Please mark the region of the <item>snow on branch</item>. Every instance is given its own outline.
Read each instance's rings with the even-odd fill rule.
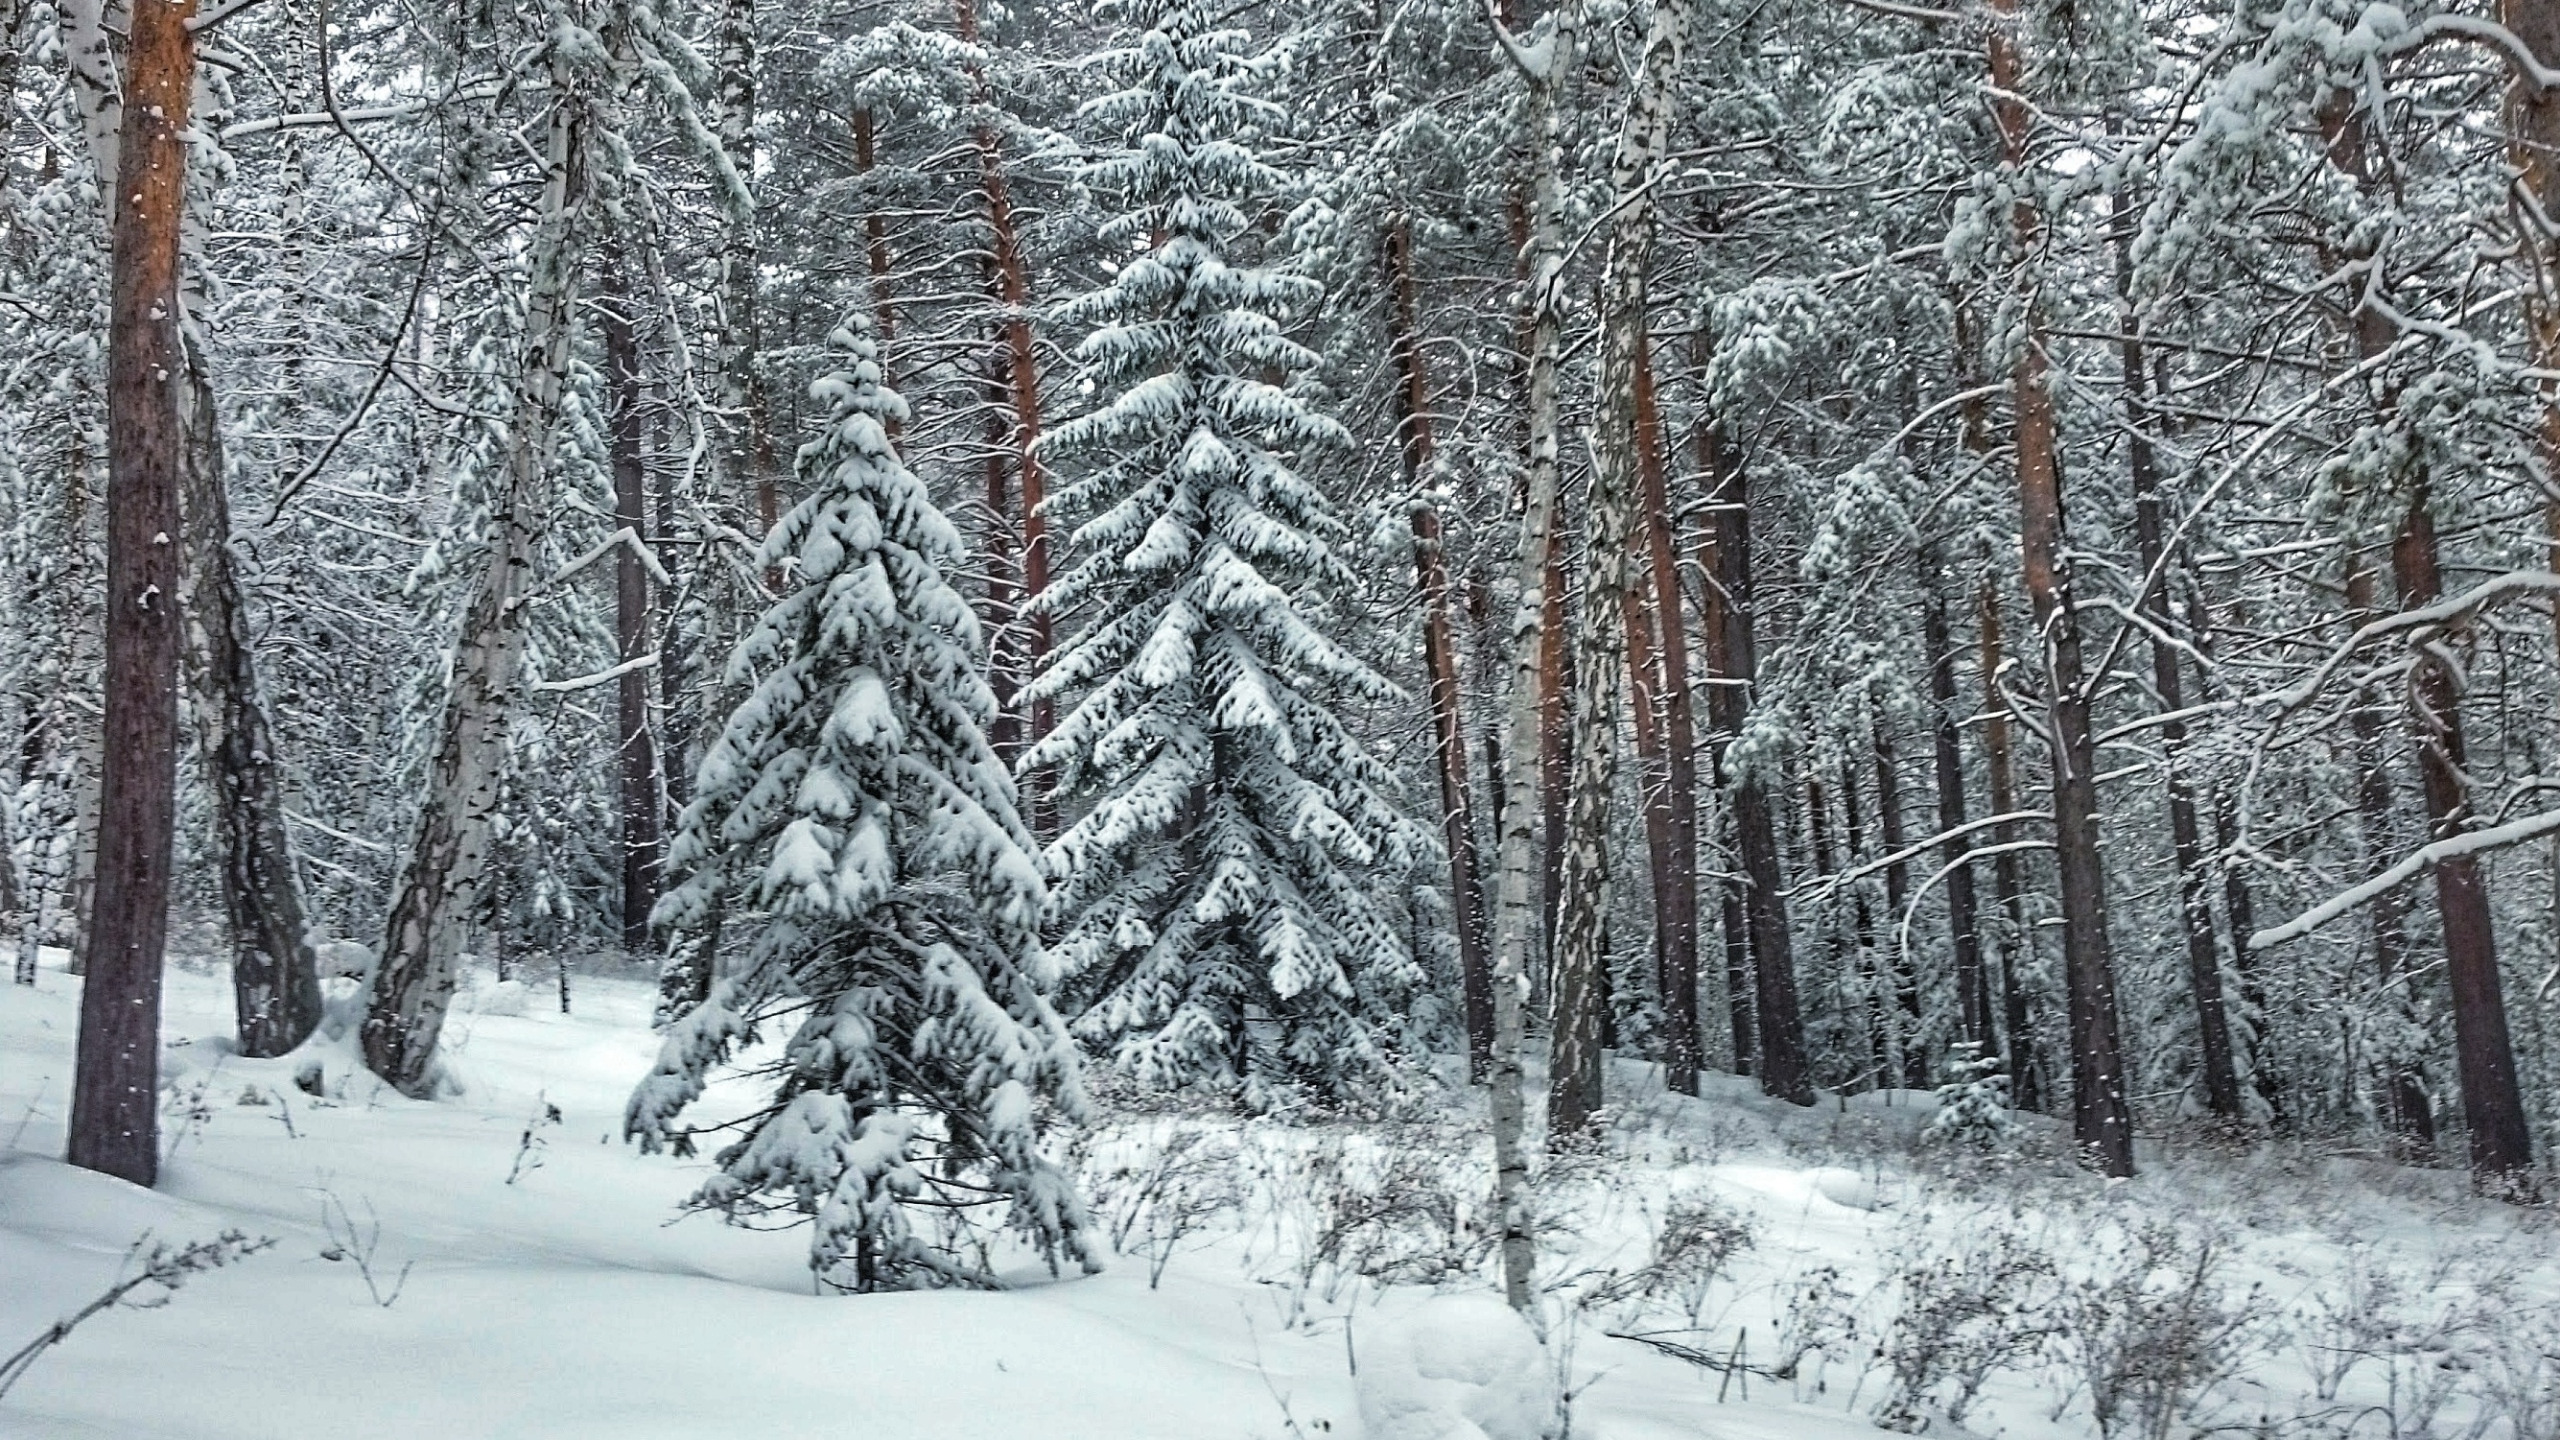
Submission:
[[[654,651],[647,654],[635,657],[603,671],[559,681],[535,681],[531,688],[538,692],[553,693],[567,693],[591,688],[612,682],[632,672],[654,668],[659,663],[660,655]]]
[[[2323,925],[2382,896],[2427,869],[2443,862],[2524,842],[2560,830],[2560,809],[2482,829],[2465,832],[2424,846],[2383,871],[2282,924],[2253,933],[2248,942],[2252,951],[2269,948],[2305,936]]]

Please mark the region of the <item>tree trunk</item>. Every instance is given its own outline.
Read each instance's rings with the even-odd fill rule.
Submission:
[[[181,576],[178,544],[184,451],[179,275],[187,158],[184,139],[194,90],[193,0],[137,6],[128,35],[123,117],[114,180],[108,381],[109,462],[104,735],[95,905],[89,934],[66,1158],[71,1163],[149,1187],[157,1178],[157,1051],[175,810]]]
[[[2546,566],[2560,571],[2560,236],[2551,233],[2552,218],[2560,216],[2560,94],[2517,76],[2509,84],[2504,110],[2510,164],[2516,173],[2515,190],[2529,204],[2513,204],[2517,231],[2533,263],[2524,309],[2542,403],[2537,449],[2546,490],[2544,517],[2547,531]],[[2497,0],[2497,18],[2544,66],[2560,61],[2560,5],[2550,0]],[[2560,643],[2560,608],[2554,608],[2555,643]]]
[[[2039,1112],[2044,1108],[2037,1047],[2021,970],[2036,957],[2036,935],[2028,920],[2017,848],[2020,843],[2016,822],[2002,821],[1992,828],[1994,898],[2004,920],[2007,938],[2001,952],[2003,1019],[2008,1037],[2007,1067],[2014,1104],[2024,1111]],[[2010,711],[1997,679],[2003,666],[2003,634],[1997,588],[1986,575],[1980,587],[1978,609],[1982,671],[1989,711],[1985,728],[1985,753],[1992,814],[2005,815],[2017,813],[2009,723]]]
[[[2433,867],[2453,1006],[2457,1066],[2474,1180],[2492,1191],[2518,1191],[2528,1186],[2532,1145],[2505,1013],[2486,884],[2474,855],[2455,855]],[[2409,690],[2413,736],[2433,840],[2447,840],[2473,827],[2456,679],[2444,659],[2420,650]],[[2432,604],[2442,596],[2437,540],[2427,492],[2422,482],[2414,492],[2392,551],[2393,573],[2403,611]]]
[[[617,248],[602,265],[602,304],[598,307],[610,394],[610,449],[617,522],[633,539],[616,554],[615,625],[618,661],[631,666],[617,681],[617,743],[620,825],[621,932],[624,951],[635,955],[651,953],[649,921],[659,891],[662,857],[662,801],[650,712],[649,673],[635,664],[651,654],[651,610],[647,569],[638,548],[649,531],[641,359],[626,265]]]
[[[1955,667],[1940,566],[1934,554],[1924,549],[1921,564],[1923,654],[1929,670],[1932,752],[1937,824],[1941,833],[1956,837],[1946,842],[1946,884],[1951,951],[1957,994],[1959,1038],[1982,1056],[1992,1053],[1996,1032],[1980,943],[1977,896],[1972,864],[1963,858],[1971,849],[1970,837],[1956,834],[1967,824],[1968,808],[1959,735]]]
[[[2106,1175],[2133,1174],[2133,1146],[2106,918],[2096,791],[2095,752],[2078,621],[2070,589],[2053,398],[2048,388],[2049,362],[2030,294],[2028,329],[2016,359],[2011,384],[2024,577],[2044,650],[2060,897],[2063,911],[2075,1140]],[[1994,104],[2007,168],[2024,173],[2030,115],[2021,93],[2015,0],[1995,0],[1989,45]],[[2021,198],[2011,212],[2021,254],[2033,255],[2040,219],[2029,200]]]
[[[228,477],[211,387],[199,356],[189,353],[182,419],[186,433],[184,533],[187,587],[183,600],[186,661],[220,857],[220,883],[232,960],[238,1045],[244,1057],[266,1058],[285,1054],[306,1040],[321,1020],[322,998],[298,876],[283,813],[283,785],[235,563],[226,489]]]
[[[2184,708],[2179,651],[2170,639],[2176,623],[2170,606],[2157,458],[2150,436],[2149,376],[2138,319],[2131,304],[2133,219],[2121,194],[2111,197],[2117,287],[2120,312],[2120,375],[2125,397],[2130,475],[2138,553],[2144,572],[2135,607],[2151,627],[2150,648],[2155,694],[2162,712],[2173,717]],[[2165,763],[2173,863],[2176,870],[2191,993],[2197,1008],[2201,1071],[2209,1112],[2231,1122],[2242,1117],[2241,1097],[2214,930],[2193,782],[2186,763],[2186,723],[2171,717],[2157,727]]]
[[[1885,867],[1887,906],[1885,926],[1896,1004],[1901,1016],[1896,1035],[1904,1088],[1930,1089],[1930,1065],[1923,1038],[1924,1016],[1917,971],[1905,940],[1904,916],[1911,900],[1908,862],[1892,859]],[[1873,742],[1881,846],[1887,855],[1899,855],[1908,841],[1903,819],[1898,760],[1883,713],[1878,711]]]
[[[1674,1093],[1696,1095],[1703,1059],[1698,1010],[1698,965],[1696,735],[1675,524],[1665,473],[1665,448],[1649,342],[1638,349],[1636,402],[1642,503],[1638,509],[1651,565],[1653,613],[1658,631],[1660,725],[1663,753],[1662,783],[1668,822],[1668,869],[1657,875],[1657,915],[1668,915],[1668,925],[1657,939],[1666,1083]]]
[[[1741,504],[1738,489],[1729,494],[1731,467],[1716,417],[1704,389],[1711,344],[1702,327],[1695,340],[1701,395],[1696,427],[1699,469],[1710,492],[1710,506],[1698,540],[1698,568],[1702,578],[1701,628],[1710,736],[1709,775],[1718,795],[1730,795],[1736,781],[1726,763],[1727,750],[1741,727],[1748,676],[1737,675],[1731,644],[1735,600],[1728,584],[1729,561],[1725,551],[1726,511]],[[1756,1072],[1757,1034],[1748,932],[1741,889],[1729,875],[1720,875],[1716,882],[1734,1071],[1745,1076]],[[1730,830],[1730,804],[1721,807]]]
[[[2408,1051],[2419,1036],[2406,957],[2405,918],[2408,905],[2397,887],[2377,897],[2371,909],[2376,978],[2384,1012],[2398,1022],[2397,1031],[2381,1048],[2382,1092],[2380,1107],[2387,1124],[2418,1160],[2432,1157],[2436,1144],[2436,1123],[2420,1065]],[[2393,784],[2384,743],[2385,724],[2382,704],[2360,699],[2348,712],[2357,770],[2357,800],[2365,874],[2376,874],[2394,862],[2400,849],[2393,822]],[[2347,558],[2346,596],[2349,633],[2382,616],[2377,600],[2375,569],[2364,554],[2351,551]]]
[[[580,142],[573,82],[555,59],[545,189],[531,259],[530,284],[503,486],[493,498],[488,567],[462,623],[452,670],[452,687],[420,810],[392,896],[361,1045],[368,1068],[406,1094],[424,1097],[434,1092],[436,1048],[455,982],[455,964],[480,893],[507,757],[506,724],[515,703],[528,622],[522,608],[536,580],[537,546],[549,519],[549,466],[571,354],[581,192],[573,173]]]
[[[1409,218],[1399,213],[1389,219],[1383,247],[1390,298],[1390,353],[1397,370],[1396,407],[1418,587],[1424,610],[1424,648],[1441,796],[1444,844],[1448,853],[1453,919],[1459,947],[1462,996],[1471,1083],[1485,1083],[1493,1044],[1492,983],[1486,949],[1455,639],[1449,613],[1449,580],[1438,513],[1424,496],[1432,480],[1434,445],[1427,370],[1420,350]]]
[[[1606,921],[1609,891],[1608,820],[1617,760],[1616,731],[1625,678],[1624,614],[1638,467],[1637,371],[1647,334],[1646,286],[1655,215],[1650,183],[1667,146],[1676,71],[1685,39],[1686,7],[1669,3],[1654,8],[1639,72],[1616,143],[1610,178],[1615,201],[1598,303],[1601,325],[1598,396],[1593,419],[1594,462],[1585,515],[1583,584],[1574,640],[1576,700],[1563,898],[1559,913],[1548,1127],[1551,1138],[1587,1132],[1602,1103],[1602,1035]]]
[[[779,490],[768,457],[767,419],[759,374],[761,341],[759,317],[759,223],[750,195],[743,207],[731,196],[731,213],[724,217],[718,265],[720,315],[718,332],[719,404],[723,416],[721,465],[730,484],[743,487],[751,496],[759,537],[770,532],[779,515]],[[757,0],[721,0],[713,35],[720,149],[745,188],[754,186],[757,148],[753,125],[757,100],[758,36]],[[768,572],[767,588],[777,587],[780,577]]]
[[[1576,65],[1580,0],[1564,0],[1552,11],[1542,67],[1517,56],[1529,86],[1532,195],[1522,300],[1528,312],[1528,454],[1517,572],[1519,591],[1510,644],[1512,678],[1497,882],[1493,996],[1495,1027],[1490,1105],[1505,1297],[1515,1310],[1528,1309],[1535,1242],[1529,1226],[1522,1067],[1528,965],[1538,929],[1532,903],[1532,874],[1537,865],[1538,785],[1543,713],[1541,649],[1558,493],[1560,411],[1557,388],[1561,345],[1561,284],[1565,251],[1562,183],[1558,171],[1563,77]]]
[[[1735,845],[1743,870],[1742,918],[1747,932],[1753,984],[1754,1053],[1763,1092],[1805,1106],[1814,1102],[1798,996],[1778,839],[1768,796],[1768,776],[1759,768],[1735,768],[1725,776]],[[1737,460],[1720,455],[1710,470],[1718,484],[1712,511],[1716,570],[1713,581],[1724,600],[1722,647],[1724,672],[1732,678],[1712,691],[1729,710],[1718,731],[1736,735],[1746,717],[1756,673],[1755,616],[1747,471]]]

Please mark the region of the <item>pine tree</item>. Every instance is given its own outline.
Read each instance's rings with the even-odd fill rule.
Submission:
[[[1357,583],[1331,545],[1342,529],[1330,502],[1292,463],[1348,437],[1284,384],[1316,358],[1283,334],[1282,321],[1320,298],[1314,281],[1235,261],[1251,205],[1282,181],[1249,148],[1284,118],[1248,92],[1260,73],[1241,31],[1217,27],[1211,7],[1192,0],[1128,0],[1114,9],[1141,32],[1099,62],[1120,87],[1086,109],[1121,146],[1085,169],[1084,182],[1122,206],[1101,240],[1134,256],[1100,289],[1067,306],[1067,319],[1095,327],[1075,352],[1099,404],[1053,431],[1049,452],[1086,462],[1054,499],[1071,532],[1071,566],[1043,603],[1076,623],[1027,697],[1074,696],[1072,709],[1022,763],[1026,773],[1053,766],[1063,793],[1090,803],[1045,853],[1061,957],[1084,1008],[1077,1032],[1147,1084],[1238,1083],[1245,1103],[1264,1106],[1301,1087],[1332,1095],[1389,1070],[1395,1047],[1387,1023],[1422,975],[1372,876],[1406,871],[1434,842],[1399,809],[1391,773],[1346,727],[1336,704],[1394,699],[1395,688],[1321,629],[1327,598]]]
[[[787,586],[734,656],[729,681],[745,698],[706,757],[667,858],[675,884],[654,917],[681,937],[752,925],[705,1000],[671,1025],[660,1062],[631,1100],[626,1129],[648,1149],[690,1146],[673,1117],[702,1092],[709,1072],[767,1021],[796,1014],[771,1102],[748,1119],[694,1203],[735,1215],[794,1205],[815,1215],[811,1268],[824,1283],[863,1290],[920,1283],[990,1284],[982,1262],[914,1220],[1007,1203],[1010,1223],[1049,1261],[1086,1258],[1083,1210],[1069,1180],[1041,1154],[1042,1115],[1082,1113],[1072,1045],[1048,997],[1054,972],[1038,941],[1043,889],[1012,782],[984,735],[994,710],[980,625],[947,577],[966,558],[961,539],[890,446],[887,430],[907,409],[888,388],[864,318],[832,335],[844,365],[811,388],[832,419],[797,458],[806,497],[779,522],[762,555]]]

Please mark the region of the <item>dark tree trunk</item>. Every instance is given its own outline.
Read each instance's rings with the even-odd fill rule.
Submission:
[[[1701,628],[1710,736],[1709,775],[1719,795],[1730,795],[1734,784],[1726,764],[1726,751],[1741,727],[1744,693],[1734,672],[1730,646],[1732,600],[1725,583],[1726,565],[1719,544],[1724,506],[1740,502],[1726,494],[1726,456],[1712,416],[1702,414],[1696,426],[1699,468],[1711,493],[1711,506],[1697,542],[1698,570],[1702,577]],[[1736,1074],[1751,1075],[1756,1069],[1757,1033],[1747,924],[1741,892],[1720,861],[1716,883],[1733,1061]],[[1709,346],[1703,333],[1698,338],[1698,368],[1703,377]],[[1718,845],[1721,852],[1731,854],[1730,840]],[[1730,830],[1729,805],[1724,817]]]
[[[2133,1141],[2106,920],[2096,789],[2095,749],[2079,627],[2070,584],[2049,360],[2029,296],[2029,327],[2011,378],[2024,576],[2044,654],[2060,898],[2063,914],[2075,1139],[2105,1175],[2133,1174]],[[2021,93],[2015,0],[1996,0],[1989,40],[1994,107],[2008,168],[2024,172],[2031,113]],[[2021,198],[2011,211],[2022,254],[2034,254],[2040,221],[2031,201]]]
[[[1450,585],[1439,516],[1423,495],[1431,480],[1434,446],[1428,374],[1420,348],[1409,220],[1400,213],[1391,218],[1383,242],[1391,304],[1390,352],[1397,368],[1396,407],[1418,587],[1424,609],[1424,650],[1441,798],[1443,840],[1449,858],[1452,910],[1459,948],[1462,996],[1471,1083],[1485,1083],[1493,1044],[1492,990],[1469,785],[1459,670],[1448,599]]]
[[[1923,1090],[1930,1087],[1930,1067],[1923,1036],[1924,1015],[1917,971],[1905,940],[1905,915],[1911,899],[1908,861],[1890,859],[1885,868],[1887,903],[1884,933],[1900,1022],[1896,1032],[1904,1087]],[[1882,712],[1877,713],[1874,738],[1874,758],[1882,848],[1888,856],[1898,855],[1908,843],[1902,812],[1898,759]]]
[[[2399,1024],[2380,1057],[2382,1110],[2387,1124],[2417,1160],[2431,1158],[2436,1146],[2436,1121],[2417,1056],[2407,1052],[2418,1034],[2406,954],[2406,899],[2397,887],[2376,898],[2371,910],[2375,969],[2382,1005]],[[2348,713],[2357,770],[2357,801],[2365,872],[2372,875],[2391,865],[2400,849],[2393,822],[2394,788],[2385,746],[2384,707],[2371,697],[2359,696]],[[2350,632],[2380,617],[2375,570],[2362,553],[2349,554],[2345,587]]]
[[[173,839],[180,652],[180,497],[185,440],[181,411],[186,364],[180,333],[179,259],[187,157],[184,139],[194,91],[193,0],[136,6],[130,19],[112,231],[108,391],[109,466],[103,748],[97,873],[68,1130],[67,1161],[148,1187],[157,1179],[157,1050]]]
[[[2018,861],[2018,826],[2006,820],[1994,826],[1993,889],[2008,935],[2001,954],[2003,1020],[2008,1039],[2007,1064],[2013,1101],[2020,1109],[2040,1112],[2044,1109],[2038,1053],[2022,971],[2036,954],[2035,934],[2028,922],[2022,877]],[[1985,728],[1985,751],[1991,810],[1995,816],[2017,813],[2008,704],[1997,681],[2003,664],[2003,636],[1998,591],[1986,576],[1980,590],[1978,609],[1982,669],[1989,711]]]
[[[1696,1095],[1703,1059],[1698,1010],[1698,953],[1696,731],[1690,688],[1687,638],[1677,557],[1678,546],[1665,469],[1665,449],[1649,341],[1637,355],[1636,414],[1641,502],[1637,510],[1650,558],[1652,614],[1657,637],[1659,727],[1662,753],[1661,782],[1667,823],[1665,868],[1657,873],[1657,954],[1666,1083],[1674,1093]]]
[[[321,1019],[322,997],[296,868],[284,817],[283,779],[255,662],[246,608],[233,555],[225,460],[211,388],[199,358],[190,354],[183,422],[186,427],[185,557],[189,572],[185,604],[186,659],[220,859],[220,887],[232,960],[238,1045],[244,1057],[265,1058],[286,1054],[307,1039]]]
[[[618,550],[615,577],[615,628],[619,662],[631,666],[651,654],[651,611],[648,573],[638,549],[649,533],[642,364],[624,258],[617,252],[606,256],[599,313],[609,388],[610,454],[616,504],[616,523],[630,532],[631,542]],[[651,724],[649,675],[644,667],[626,670],[617,681],[617,748],[620,824],[621,933],[624,950],[632,954],[650,953],[649,918],[658,896],[662,858],[660,772]]]
[[[2473,855],[2457,855],[2438,862],[2434,870],[2453,1008],[2457,1063],[2474,1180],[2491,1189],[2512,1190],[2529,1184],[2531,1143],[2504,1006],[2486,884]],[[2441,659],[2421,651],[2410,688],[2413,734],[2433,840],[2448,840],[2471,828],[2475,818],[2470,807],[2455,677]],[[2433,604],[2442,594],[2436,535],[2427,492],[2422,487],[2414,493],[2392,551],[2393,571],[2402,610]]]
[[[2157,727],[2166,766],[2166,794],[2191,992],[2197,1009],[2201,1071],[2208,1110],[2224,1120],[2238,1121],[2243,1110],[2215,936],[2193,781],[2187,767],[2185,721],[2170,717]],[[2130,475],[2138,553],[2145,574],[2135,607],[2151,627],[2150,647],[2154,687],[2161,710],[2171,717],[2184,709],[2179,652],[2169,637],[2175,633],[2169,598],[2159,473],[2155,450],[2146,428],[2150,422],[2149,377],[2137,318],[2128,299],[2132,284],[2131,219],[2118,195],[2113,240],[2121,315],[2120,374],[2125,396]]]
[[[1755,1053],[1763,1092],[1804,1106],[1814,1101],[1797,990],[1777,831],[1768,796],[1768,777],[1756,769],[1728,776],[1732,822],[1745,882],[1742,902],[1754,980]],[[1710,470],[1718,484],[1713,515],[1716,585],[1724,597],[1723,651],[1734,687],[1718,686],[1737,728],[1747,713],[1750,686],[1756,677],[1755,598],[1753,591],[1747,472],[1737,461],[1723,456]]]
[[[1925,659],[1929,669],[1933,771],[1939,831],[1952,836],[1967,823],[1968,809],[1959,736],[1955,666],[1940,569],[1935,557],[1924,552],[1922,567],[1922,622]],[[1963,859],[1971,847],[1970,837],[1958,835],[1946,843],[1946,889],[1960,1039],[1988,1055],[1996,1034],[1980,944],[1975,879],[1971,863]]]

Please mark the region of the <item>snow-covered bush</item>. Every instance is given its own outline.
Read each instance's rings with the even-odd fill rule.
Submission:
[[[1441,1296],[1363,1338],[1355,1384],[1365,1440],[1559,1440],[1565,1433],[1564,1415],[1545,1348],[1527,1321],[1491,1294]]]
[[[1897,1305],[1880,1338],[1879,1349],[1894,1385],[1876,1416],[1882,1428],[1915,1432],[1926,1428],[1933,1414],[1960,1426],[1992,1374],[2033,1359],[2054,1332],[2060,1277],[2044,1239],[2027,1235],[2003,1210],[1975,1211],[1946,1224],[1944,1217],[1926,1216],[1892,1275]]]
[[[2224,1280],[2232,1256],[2224,1240],[2158,1220],[2149,1220],[2098,1238],[2094,1273],[2065,1288],[2055,1308],[2056,1329],[2067,1369],[2083,1390],[2101,1440],[2172,1440],[2180,1427],[2210,1405],[2218,1388],[2258,1348],[2267,1317],[2255,1287],[2235,1297]]]
[[[1693,1330],[1701,1325],[1708,1296],[1716,1282],[1726,1275],[1734,1259],[1754,1245],[1754,1229],[1748,1217],[1704,1190],[1674,1193],[1655,1222],[1649,1258],[1640,1267],[1611,1276],[1584,1296],[1585,1308],[1616,1307],[1638,1321],[1661,1311]]]
[[[1939,1107],[1922,1134],[1932,1144],[1954,1145],[1985,1153],[2005,1151],[2015,1142],[2019,1128],[2010,1113],[2010,1094],[2004,1059],[1986,1046],[1959,1043],[1949,1061],[1949,1080],[1934,1091]]]

